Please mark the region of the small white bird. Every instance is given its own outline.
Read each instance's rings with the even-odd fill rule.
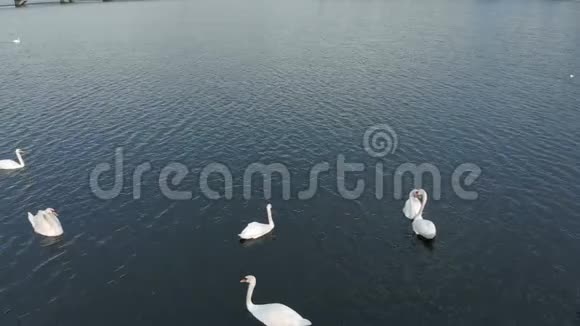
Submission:
[[[288,306],[277,303],[260,305],[256,305],[251,301],[256,284],[256,277],[249,275],[239,282],[249,284],[246,299],[246,305],[248,310],[254,317],[267,326],[309,326],[313,324],[309,320],[305,319],[299,314]]]
[[[0,160],[0,170],[11,170],[23,168],[25,165],[23,160],[21,154],[23,151],[19,149],[16,149],[15,153],[19,161],[20,162],[18,162],[11,160],[5,159],[7,160]]]
[[[42,235],[49,237],[54,237],[59,236],[63,234],[63,229],[61,224],[58,218],[58,214],[55,210],[51,208],[47,208],[45,211],[39,210],[36,215],[32,215],[29,211],[28,218],[35,232]]]
[[[238,235],[240,238],[245,240],[256,239],[265,235],[272,231],[274,229],[275,225],[273,221],[271,212],[272,204],[267,205],[268,224],[266,224],[255,222],[249,223],[245,229]]]
[[[419,189],[413,194],[421,200],[421,207],[418,213],[413,217],[412,228],[416,235],[419,235],[426,239],[430,240],[436,238],[436,228],[433,222],[429,220],[423,219],[422,215],[428,199],[427,193],[424,189]]]
[[[20,38],[18,36],[18,38],[13,40],[12,42],[15,44],[20,44],[21,42]]]
[[[405,203],[403,210],[404,215],[408,218],[412,220],[419,212],[421,208],[421,202],[418,198],[420,194],[418,189],[413,189],[409,194],[409,198]]]
[[[574,78],[575,77],[574,74],[570,74],[570,78]]]

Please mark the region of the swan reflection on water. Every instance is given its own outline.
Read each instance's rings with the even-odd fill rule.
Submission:
[[[50,237],[43,237],[40,239],[40,243],[41,247],[48,247],[53,246],[60,243],[64,240],[64,235],[60,235],[62,236]]]
[[[415,236],[420,239],[419,243],[420,243],[431,252],[432,252],[435,250],[435,246],[434,245],[435,241],[433,240],[426,239],[420,236]]]
[[[276,236],[274,233],[270,233],[266,235],[257,239],[247,239],[249,240],[244,239],[240,239],[239,241],[242,247],[247,248],[249,248],[256,245],[261,245],[267,242],[276,240]]]
[[[413,232],[411,232],[406,235],[410,238],[414,240],[413,242],[413,246],[417,246],[420,245],[427,249],[429,252],[433,252],[436,248],[435,245],[437,241],[434,239],[427,239],[419,235],[417,235]],[[420,240],[418,241],[415,240]]]

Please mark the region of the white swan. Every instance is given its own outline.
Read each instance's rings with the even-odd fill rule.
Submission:
[[[29,211],[28,218],[35,232],[42,235],[49,237],[54,237],[59,236],[63,234],[63,230],[56,211],[51,208],[47,208],[45,211],[39,210],[37,214],[33,216]]]
[[[282,304],[277,303],[260,305],[256,305],[251,301],[256,284],[256,278],[250,275],[241,280],[240,283],[249,283],[246,299],[246,305],[248,310],[254,317],[267,326],[308,326],[313,324],[310,321],[302,317],[294,310]]]
[[[430,240],[436,238],[436,228],[433,222],[429,220],[423,219],[422,215],[428,199],[427,192],[422,189],[417,190],[418,195],[422,202],[421,207],[418,213],[414,216],[412,224],[412,228],[416,235],[419,235],[426,239]]]
[[[273,222],[271,210],[272,206],[271,203],[267,205],[268,224],[266,224],[255,222],[249,223],[245,229],[238,235],[242,239],[249,240],[258,238],[263,236],[267,234],[273,230],[275,226],[274,222]]]
[[[19,169],[24,167],[25,165],[20,153],[23,153],[23,151],[19,149],[16,149],[15,153],[19,161],[20,162],[18,162],[11,160],[0,160],[0,169],[9,170]]]
[[[16,44],[20,44],[21,42],[20,38],[18,36],[18,38],[13,40],[12,42]]]
[[[404,214],[407,218],[412,219],[418,214],[421,208],[421,202],[419,198],[420,193],[418,189],[413,189],[409,194],[409,198],[405,203],[403,210]]]

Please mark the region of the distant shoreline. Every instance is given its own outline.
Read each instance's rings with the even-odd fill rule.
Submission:
[[[147,0],[110,0],[106,1],[100,0],[76,0],[72,3],[62,3],[58,0],[54,0],[52,1],[29,2],[25,6],[17,9],[19,9],[31,6],[48,5],[68,5],[73,4],[92,3],[115,2],[124,2],[143,1]],[[8,0],[6,4],[0,4],[0,9],[11,8],[16,8],[14,4],[13,0]]]
[[[61,3],[57,0],[53,0],[55,1],[50,1],[32,2],[28,2],[25,6],[47,5],[61,5]],[[8,1],[8,3],[4,4],[0,4],[0,8],[7,8],[5,7],[12,8],[16,8],[13,1]],[[74,3],[90,3],[101,2],[103,1],[95,0],[78,0]]]

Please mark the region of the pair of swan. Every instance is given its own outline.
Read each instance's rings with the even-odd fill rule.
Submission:
[[[55,210],[51,208],[47,208],[46,210],[39,210],[36,215],[32,215],[29,211],[28,218],[35,232],[42,235],[49,237],[55,237],[59,236],[63,234],[63,229],[61,224],[58,218],[58,214]]]
[[[246,299],[246,306],[248,310],[254,317],[267,326],[308,326],[313,324],[310,321],[300,316],[297,312],[285,305],[277,303],[260,305],[256,305],[251,301],[256,284],[256,280],[255,276],[249,275],[239,282],[249,284]],[[245,229],[237,236],[244,240],[251,240],[259,238],[271,232],[275,226],[272,216],[272,205],[268,203],[267,208],[268,224],[255,222],[249,223]]]
[[[412,227],[416,235],[419,235],[426,239],[430,240],[436,238],[436,227],[432,221],[424,219],[422,215],[428,199],[427,192],[423,189],[413,189],[409,194],[409,199],[405,203],[403,210],[404,215],[408,218],[413,220]]]
[[[239,282],[249,284],[246,299],[246,306],[248,310],[254,317],[267,326],[308,326],[313,324],[309,320],[305,319],[299,314],[288,306],[277,303],[257,305],[252,302],[252,298],[256,283],[256,278],[250,274]]]
[[[16,149],[15,153],[18,159],[18,162],[11,160],[5,159],[7,160],[0,160],[0,170],[11,170],[20,169],[24,167],[25,165],[21,155],[24,152],[20,149]]]

